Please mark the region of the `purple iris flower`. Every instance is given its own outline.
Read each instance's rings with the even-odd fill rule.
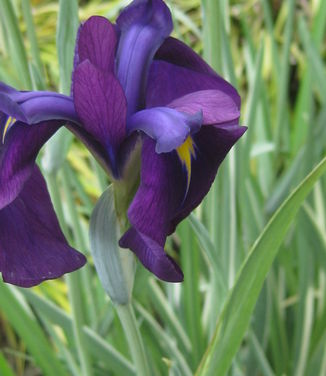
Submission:
[[[3,136],[0,165],[0,220],[4,233],[0,232],[0,270],[7,282],[28,286],[78,268],[84,263],[84,258],[66,244],[58,226],[42,179],[35,165],[35,158],[41,146],[64,122],[86,145],[116,181],[125,179],[127,162],[132,158],[137,139],[141,141],[141,166],[139,187],[128,209],[129,228],[120,240],[120,247],[131,249],[147,269],[163,280],[173,282],[183,281],[183,274],[176,262],[166,254],[164,247],[167,236],[172,233],[179,222],[198,206],[211,187],[220,164],[230,149],[247,129],[238,125],[240,114],[240,98],[236,90],[212,70],[202,59],[183,43],[169,36],[173,27],[170,11],[162,0],[134,0],[120,15],[115,26],[103,17],[91,17],[79,29],[76,46],[72,91],[72,98],[53,93],[39,92],[18,92],[4,85],[0,86],[0,124]],[[35,195],[33,186],[36,182],[44,197],[33,204],[29,196]],[[22,251],[20,244],[26,237],[32,239]],[[16,209],[16,202],[29,209],[23,213]],[[49,221],[58,230],[49,232]],[[26,226],[16,231],[19,220]],[[46,248],[39,238],[47,242]],[[36,217],[44,219],[37,222]]]

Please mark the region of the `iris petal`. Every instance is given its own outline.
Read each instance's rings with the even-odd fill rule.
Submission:
[[[214,88],[224,92],[231,97],[240,110],[241,99],[235,88],[220,76],[197,54],[188,46],[175,38],[169,37],[163,43],[155,55],[155,60],[160,60],[175,66],[181,67],[186,69],[186,71],[179,71],[179,73],[185,72],[185,77],[180,76],[180,82],[183,86],[187,86],[186,78],[188,77],[189,81],[187,85],[191,85],[192,90],[186,92],[188,92]],[[193,72],[199,73],[205,77],[204,81],[198,80],[199,76],[190,74]],[[215,86],[207,86],[210,77]],[[167,67],[163,65],[160,68],[164,69]],[[195,82],[191,82],[192,78],[196,80]],[[193,87],[195,83],[197,87]]]
[[[6,136],[4,145],[0,146],[0,209],[6,206],[14,200],[15,200],[23,188],[24,185],[30,176],[34,168],[36,158],[39,151],[44,144],[59,128],[62,123],[53,121],[54,122],[41,123],[32,126],[19,122],[17,122]],[[3,133],[4,122],[0,120],[0,131]]]
[[[144,266],[162,280],[170,282],[183,282],[183,274],[180,268],[172,258],[165,253],[164,248],[147,236],[139,232],[133,228],[130,228],[119,241],[120,247],[132,249]]]
[[[118,177],[119,173],[117,169],[116,153],[126,134],[126,100],[120,84],[113,74],[99,70],[87,60],[77,66],[74,75],[73,95],[76,110],[82,122],[82,128],[91,135],[105,149],[111,163],[111,168],[114,175]]]
[[[2,84],[0,86],[0,112],[13,117],[19,121],[29,124],[35,124],[43,121],[54,120],[72,121],[78,124],[79,120],[74,109],[74,104],[72,98],[58,93],[43,91],[20,92],[6,85]]]
[[[75,59],[75,65],[79,64],[85,60],[88,60],[99,69],[105,71],[110,72],[114,71],[115,56],[117,39],[116,33],[114,27],[106,18],[98,16],[92,16],[85,23],[81,25],[78,33],[77,44],[77,56]]]
[[[0,211],[0,268],[4,281],[23,287],[35,286],[45,280],[57,278],[65,273],[73,271],[84,265],[86,261],[85,257],[70,247],[67,243],[61,231],[47,191],[45,182],[36,166],[35,166],[20,195],[9,205]]]
[[[213,76],[217,76],[216,72],[196,53],[188,46],[184,43],[177,39],[172,37],[168,37],[162,44],[155,55],[154,60],[160,60],[179,66],[186,68],[190,70],[209,75]],[[226,82],[226,81],[221,78],[222,81]]]
[[[0,91],[0,115],[2,112],[2,123],[3,127],[8,118],[8,116],[11,116],[20,121],[27,123],[29,121],[26,117],[26,115],[21,108],[18,103],[11,99],[11,97],[3,92]]]
[[[173,27],[171,15],[168,8],[162,0],[135,0],[127,7],[123,11],[117,19],[117,24],[121,32],[118,46],[117,57],[117,75],[125,92],[128,104],[128,116],[135,112],[145,105],[145,91],[149,67],[157,50],[164,40],[171,32]]]
[[[194,208],[198,206],[209,190],[215,178],[218,168],[230,149],[241,136],[246,129],[235,124],[224,124],[216,126],[202,126],[200,130],[192,136],[195,147],[196,156],[191,161],[191,178],[189,183],[187,174],[185,174],[177,152],[157,154],[155,150],[155,141],[146,136],[143,144],[140,186],[128,210],[128,218],[133,229],[131,235],[127,233],[122,239],[121,245],[134,251],[146,267],[159,277],[165,280],[170,280],[157,272],[157,263],[161,256],[167,236],[173,232],[177,224],[191,212]]]
[[[238,126],[236,122],[228,124],[222,124],[214,126],[203,126],[199,132],[193,136],[196,147],[196,158],[192,159],[191,172],[191,180],[187,194],[183,203],[176,212],[171,222],[171,232],[173,232],[175,227],[180,221],[188,216],[201,202],[208,192],[215,178],[218,168],[232,147],[245,132],[247,128]]]
[[[162,246],[164,246],[166,237],[170,230],[170,222],[179,208],[183,200],[186,186],[186,177],[176,152],[157,154],[155,150],[155,141],[148,137],[144,137],[141,162],[141,181],[137,192],[128,210],[128,217],[131,224],[137,231],[149,237]]]
[[[146,102],[146,107],[154,107],[165,106],[177,99],[184,96],[198,91],[217,90],[226,94],[236,105],[240,110],[240,98],[235,89],[228,83],[219,76],[199,72],[177,65],[172,64],[164,61],[159,61],[155,60],[151,65],[149,76],[147,91]]]
[[[137,112],[128,120],[128,132],[130,133],[136,130],[141,130],[156,141],[156,153],[170,152],[183,144],[189,135],[199,131],[202,123],[202,115],[201,111],[190,115],[167,107],[158,107]]]
[[[137,192],[128,210],[128,217],[131,224],[131,229],[121,238],[120,245],[125,248],[130,248],[139,258],[146,268],[147,268],[163,280],[174,281],[182,281],[182,273],[175,263],[171,263],[171,259],[164,253],[164,247],[167,234],[170,232],[170,222],[183,199],[185,185],[179,182],[185,183],[181,165],[175,152],[167,153],[157,154],[155,150],[155,141],[148,137],[144,137],[142,152],[141,183]]]
[[[203,117],[203,124],[207,125],[212,124],[218,124],[232,121],[238,119],[240,116],[240,112],[236,104],[231,97],[222,91],[218,90],[200,90],[202,91],[197,91],[176,99],[172,102],[168,104],[168,107],[176,109],[185,113],[192,114],[198,113],[198,111],[202,111]]]

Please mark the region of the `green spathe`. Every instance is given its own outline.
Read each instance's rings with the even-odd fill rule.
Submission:
[[[113,186],[110,186],[102,195],[98,201],[93,212],[90,223],[90,242],[91,250],[96,269],[102,285],[106,292],[114,303],[121,305],[125,305],[129,303],[134,280],[135,266],[135,262],[133,254],[127,250],[121,250],[118,245],[118,240],[120,237],[120,231],[116,215],[114,201],[114,193]]]

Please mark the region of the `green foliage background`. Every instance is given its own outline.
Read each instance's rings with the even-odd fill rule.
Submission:
[[[326,135],[326,2],[321,0],[254,0],[244,1],[222,0],[167,0],[173,14],[175,27],[174,35],[184,41],[199,53],[221,74],[237,87],[242,97],[242,124],[248,126],[248,131],[223,164],[213,187],[205,201],[177,230],[168,242],[167,249],[181,264],[186,277],[183,285],[171,285],[159,282],[142,267],[137,268],[133,298],[133,303],[153,375],[265,375],[326,375],[326,181],[322,174],[326,167],[325,160],[303,181],[325,155]],[[61,132],[46,147],[40,159],[64,231],[71,243],[87,255],[89,260],[87,267],[65,279],[47,282],[29,291],[0,284],[0,375],[131,375],[135,373],[124,332],[114,308],[100,285],[89,254],[88,223],[94,204],[108,184],[107,178],[85,148],[66,132]],[[77,22],[97,13],[114,21],[119,11],[129,1],[81,1],[73,0],[0,0],[0,80],[20,89],[50,89],[69,93],[71,63]]]

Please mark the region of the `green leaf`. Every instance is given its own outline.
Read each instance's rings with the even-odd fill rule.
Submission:
[[[253,347],[255,358],[256,356],[257,364],[258,364],[261,371],[264,376],[274,376],[274,374],[267,359],[263,349],[257,338],[253,332],[252,333],[251,331],[249,339],[250,337],[251,346]]]
[[[201,320],[198,320],[201,314],[201,294],[198,288],[200,260],[194,237],[194,233],[191,230],[190,225],[186,220],[178,226],[178,233],[181,239],[181,262],[182,268],[186,276],[191,276],[191,278],[185,278],[183,284],[182,297],[184,312],[185,327],[192,344],[191,368],[196,368],[205,350],[205,345],[203,339],[203,333]]]
[[[134,371],[133,367],[126,358],[122,355],[106,341],[98,335],[98,334],[88,327],[84,326],[83,331],[86,338],[86,345],[90,354],[96,359],[100,359],[103,364],[118,375],[118,374],[129,376],[134,375]],[[63,329],[67,337],[69,338],[73,337],[73,319],[68,314],[48,300],[36,294],[32,291],[28,289],[23,289],[22,293],[37,312],[40,315],[53,324],[58,326]]]
[[[162,345],[171,358],[177,362],[181,371],[182,369],[182,375],[189,376],[193,374],[188,365],[183,355],[179,350],[173,338],[167,334],[153,318],[141,305],[136,303],[135,305],[136,309],[139,313],[145,322],[151,329],[155,334],[157,339]]]
[[[23,38],[18,26],[18,22],[14,10],[12,2],[9,0],[0,0],[0,10],[1,8],[0,17],[1,21],[3,22],[8,33],[9,42],[11,59],[16,69],[17,73],[21,79],[26,89],[31,89],[32,85],[29,70],[27,57],[25,48],[23,42]]]
[[[16,294],[14,294],[14,290],[10,288],[3,283],[0,283],[0,290],[1,310],[5,315],[7,319],[24,342],[28,350],[33,356],[37,364],[43,371],[45,375],[49,376],[66,375],[64,368],[58,360],[53,350],[50,346],[46,338],[36,320],[29,312],[23,308],[23,304],[19,301]]]
[[[38,89],[45,90],[44,74],[43,69],[38,43],[33,20],[32,12],[30,4],[30,0],[26,0],[21,3],[23,16],[26,24],[27,30],[27,35],[30,43],[31,49],[31,53],[35,66],[35,68],[37,71],[36,75],[39,80],[38,86],[34,85],[33,89]]]
[[[79,24],[78,13],[78,0],[72,0],[68,1],[64,0],[59,0],[59,9],[57,33],[57,48],[60,71],[60,91],[68,95],[70,91],[71,76],[73,67],[73,61],[75,46],[77,32]]]
[[[232,364],[232,360],[240,345],[249,323],[251,315],[257,300],[265,278],[271,266],[281,244],[293,220],[301,205],[311,190],[313,186],[326,170],[326,157],[319,164],[301,183],[282,205],[271,219],[257,240],[241,268],[234,286],[230,293],[216,327],[215,333],[196,374],[199,376],[208,375],[225,375]]]
[[[207,230],[203,224],[198,220],[194,214],[192,214],[187,218],[194,232],[202,250],[203,250],[206,260],[207,258],[207,263],[212,270],[216,277],[217,282],[218,282],[223,294],[227,291],[226,281],[222,277],[224,272],[223,267],[220,260],[216,258],[216,248],[213,243]]]
[[[0,374],[3,376],[15,376],[14,373],[6,359],[2,353],[1,351],[0,353]]]
[[[303,17],[299,17],[299,34],[304,47],[306,53],[312,68],[313,74],[313,78],[317,85],[323,103],[326,103],[326,80],[325,69],[322,58],[319,54],[317,49],[311,38],[306,24]]]
[[[290,63],[289,65],[291,43],[293,35],[294,28],[295,6],[295,0],[290,0],[282,4],[288,7],[287,18],[284,33],[284,43],[280,68],[279,77],[280,77],[279,84],[277,100],[276,127],[276,132],[275,136],[276,148],[279,151],[283,149],[284,147],[286,132],[290,131],[288,128],[287,113],[288,89],[289,85],[290,71]]]
[[[191,353],[192,347],[188,334],[185,331],[181,323],[178,318],[174,313],[172,308],[170,304],[162,290],[154,278],[150,278],[149,281],[150,298],[158,309],[159,313],[163,320],[179,342],[183,347],[185,351]]]
[[[69,95],[70,91],[72,70],[76,38],[79,23],[78,12],[78,0],[73,0],[69,1],[63,0],[59,0],[59,9],[57,33],[57,50],[59,62],[60,76],[60,92]],[[66,128],[61,128],[51,140],[47,143],[42,161],[42,165],[48,174],[49,173],[55,172],[60,168],[64,161],[73,138],[73,136]]]

